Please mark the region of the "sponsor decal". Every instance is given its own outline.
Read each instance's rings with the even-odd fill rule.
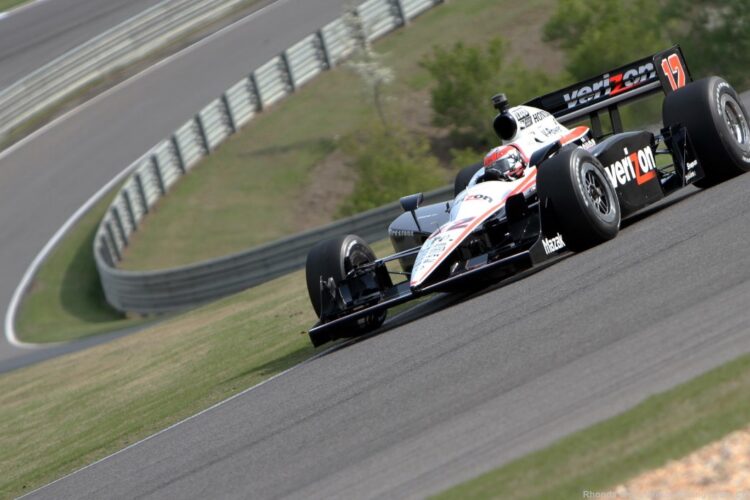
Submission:
[[[553,126],[541,126],[534,132],[534,137],[537,142],[543,143],[548,142],[551,138],[560,136],[565,131],[558,123]]]
[[[698,163],[697,159],[692,161],[686,164],[686,168],[688,171],[685,176],[685,181],[689,181],[696,177],[697,175],[698,174],[694,170]]]
[[[542,243],[546,256],[559,251],[565,248],[566,246],[563,239],[561,234],[558,233],[555,237],[542,239]]]
[[[671,88],[674,91],[678,90],[686,85],[686,73],[679,56],[674,53],[662,60],[661,65],[662,71],[667,78]]]
[[[533,119],[534,123],[540,122],[550,116],[551,115],[547,112],[542,110],[537,112],[533,115]]]
[[[643,64],[612,75],[608,74],[604,74],[601,79],[590,84],[574,89],[569,93],[562,94],[568,109],[576,108],[581,105],[597,100],[602,97],[611,96],[615,96],[624,92],[629,91],[655,78],[656,76],[655,66],[651,61]]]
[[[582,143],[582,147],[587,150],[589,150],[595,146],[596,145],[596,141],[594,139],[590,139]]]
[[[639,186],[651,180],[656,178],[656,167],[654,154],[650,146],[644,148],[632,153],[628,152],[627,148],[624,149],[625,157],[605,167],[605,171],[611,183],[614,187],[623,186],[635,180]]]
[[[530,113],[526,110],[522,108],[514,108],[510,111],[517,121],[521,129],[529,127],[533,124],[533,119]]]
[[[485,201],[489,203],[492,203],[493,199],[490,197],[486,195],[482,194],[473,194],[466,196],[463,201]]]
[[[391,236],[398,237],[412,237],[415,235],[415,231],[398,229],[396,230],[392,230],[390,233]]]

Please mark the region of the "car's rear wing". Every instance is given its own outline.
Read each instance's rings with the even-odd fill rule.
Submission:
[[[689,70],[679,46],[674,47],[610,71],[601,75],[539,97],[526,103],[526,105],[545,110],[554,115],[563,124],[575,122],[586,118],[590,118],[594,135],[598,137],[603,136],[599,114],[605,109],[609,112],[613,132],[622,132],[622,126],[617,106],[661,91],[668,93],[684,86],[692,80]]]

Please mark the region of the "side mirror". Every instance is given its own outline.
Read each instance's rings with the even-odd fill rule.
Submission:
[[[423,193],[418,193],[410,195],[400,198],[400,204],[402,208],[405,212],[411,212],[412,216],[419,231],[422,232],[422,230],[415,212],[424,201],[424,197]]]
[[[423,203],[424,199],[423,193],[417,193],[400,198],[400,204],[402,208],[405,212],[414,212]]]

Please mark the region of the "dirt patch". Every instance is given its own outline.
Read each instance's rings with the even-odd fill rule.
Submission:
[[[432,154],[436,157],[444,168],[452,167],[453,158],[450,151],[456,146],[448,128],[437,127],[433,123],[434,114],[432,108],[430,90],[426,89],[421,91],[405,94],[395,98],[398,102],[395,108],[400,110],[399,122],[408,130],[429,141]]]
[[[719,441],[706,446],[682,459],[671,462],[659,469],[647,472],[614,490],[612,498],[665,499],[712,498],[750,498],[750,428],[730,434]]]
[[[297,201],[295,212],[296,230],[300,231],[316,227],[331,222],[336,216],[340,203],[353,192],[357,178],[356,174],[349,164],[346,155],[339,150],[335,150],[313,168],[308,183]]]

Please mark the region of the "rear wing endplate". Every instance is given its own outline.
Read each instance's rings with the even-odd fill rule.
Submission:
[[[615,133],[622,131],[622,125],[617,107],[622,104],[654,94],[661,90],[666,94],[674,91],[693,81],[680,48],[677,45],[669,49],[610,71],[601,75],[536,98],[525,105],[549,111],[561,123],[566,124],[590,118],[594,135],[599,138],[603,135],[599,113],[608,110],[612,124],[612,128]]]

